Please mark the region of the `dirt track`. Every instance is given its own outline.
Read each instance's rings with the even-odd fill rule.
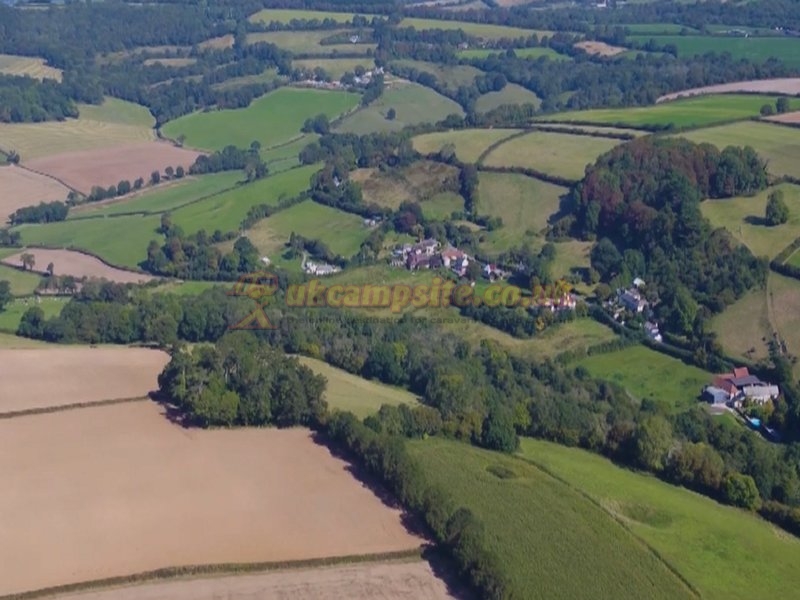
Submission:
[[[170,357],[163,352],[141,348],[88,347],[55,347],[39,349],[0,349],[0,413],[39,408],[113,399],[143,397],[158,387],[157,377]]]
[[[195,151],[177,147],[167,142],[144,142],[117,146],[110,148],[102,148],[63,153],[25,161],[25,166],[40,172],[56,177],[70,186],[85,193],[89,193],[94,185],[105,187],[118,184],[122,180],[127,180],[132,184],[136,178],[141,177],[147,182],[152,172],[157,170],[163,174],[165,168],[169,166],[175,168],[180,165],[187,169],[201,153]]]
[[[346,463],[332,456],[325,447],[313,443],[306,429],[187,430],[169,422],[155,403],[147,402],[88,408],[0,420],[0,595],[151,570],[168,566],[238,562],[282,561],[398,551],[417,547],[422,541],[405,530],[398,510],[391,509],[351,475]],[[53,390],[59,389],[58,378],[48,379]]]
[[[35,260],[33,270],[40,273],[45,273],[48,265],[53,262],[54,270],[54,275],[71,275],[78,278],[102,278],[119,283],[139,283],[153,280],[153,276],[115,268],[107,265],[95,257],[77,251],[30,248],[17,254],[7,257],[0,262],[17,267],[22,267],[21,256],[26,253],[33,255]]]
[[[388,600],[446,600],[456,597],[449,594],[445,584],[435,576],[427,562],[408,562],[377,563],[336,567],[280,571],[262,574],[154,583],[110,590],[80,593],[58,596],[58,600],[221,600]]]
[[[64,201],[69,193],[69,189],[51,178],[40,175],[15,166],[2,166],[0,170],[0,224],[5,223],[10,215],[18,209],[23,207],[36,205],[42,202]]]
[[[754,80],[715,85],[691,89],[669,94],[658,98],[657,103],[684,97],[707,94],[744,92],[755,93],[769,93],[790,94],[792,95],[800,93],[800,78],[781,78],[777,79]]]

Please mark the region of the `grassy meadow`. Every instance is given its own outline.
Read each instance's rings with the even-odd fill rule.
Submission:
[[[289,88],[284,87],[269,93],[255,100],[246,108],[199,112],[184,116],[165,124],[162,129],[165,136],[175,139],[180,135],[185,135],[185,146],[217,151],[230,144],[239,147],[249,147],[252,141],[259,141],[264,150],[300,135],[303,123],[308,118],[323,113],[332,119],[355,107],[358,102],[358,95],[345,92]]]
[[[292,231],[309,239],[318,239],[325,243],[333,252],[349,257],[357,253],[361,244],[371,231],[363,225],[363,219],[355,215],[307,200],[260,221],[247,232],[247,236],[260,251],[274,260],[282,251],[289,239]]]
[[[507,84],[502,90],[491,92],[484,94],[478,98],[475,104],[475,109],[479,112],[488,112],[503,105],[516,104],[532,104],[538,108],[541,104],[540,98],[533,92],[515,84]]]
[[[479,202],[478,213],[502,218],[503,226],[495,231],[487,232],[488,241],[482,245],[486,251],[492,253],[505,251],[538,239],[542,230],[546,228],[549,217],[559,209],[560,197],[567,193],[568,189],[519,174],[507,173],[480,172],[479,177],[479,186],[478,190]],[[544,243],[542,237],[540,244]]]
[[[334,58],[336,54],[367,54],[368,50],[375,50],[377,45],[373,43],[322,44],[321,41],[333,35],[350,31],[345,29],[333,30],[323,29],[325,30],[277,31],[252,33],[248,34],[246,40],[248,44],[263,42],[270,43],[295,54],[327,54]]]
[[[414,137],[413,142],[414,149],[421,153],[426,154],[438,152],[446,145],[453,144],[457,158],[464,162],[475,163],[484,151],[493,144],[503,140],[521,131],[516,129],[465,129],[463,130],[454,130],[424,134]]]
[[[702,214],[716,227],[723,227],[747,247],[757,256],[765,256],[772,259],[800,235],[800,186],[791,184],[782,184],[773,188],[769,188],[752,197],[743,197],[704,201],[701,205]],[[789,221],[781,225],[770,227],[765,224],[765,213],[769,194],[775,189],[782,190],[784,200],[789,208]]]
[[[449,496],[456,505],[469,509],[484,525],[486,545],[496,553],[517,597],[529,600],[573,600],[605,598],[630,599],[670,599],[691,598],[692,594],[684,585],[648,548],[597,505],[552,476],[521,459],[438,438],[408,443],[411,456],[420,466],[425,477]],[[505,479],[492,472],[507,472]]]
[[[11,294],[15,296],[24,296],[32,294],[37,287],[42,278],[40,274],[24,271],[0,263],[0,281],[7,281],[10,285]]]
[[[800,136],[797,129],[763,122],[746,121],[744,122],[703,129],[682,134],[686,138],[698,143],[708,142],[720,148],[730,145],[751,145],[763,159],[768,161],[768,171],[775,176],[789,175],[800,178]]]
[[[352,412],[361,419],[375,413],[384,404],[394,405],[405,404],[413,406],[418,403],[417,398],[408,391],[365,379],[349,373],[341,369],[332,366],[320,360],[298,355],[298,360],[317,374],[324,376],[327,380],[325,396],[330,408]]]
[[[790,356],[800,356],[800,281],[774,273],[770,273],[767,288],[767,299],[768,313],[771,323],[785,344]],[[794,367],[795,377],[800,378],[800,360]]]
[[[406,59],[395,61],[391,64],[409,68],[413,68],[420,72],[425,72],[434,76],[444,87],[454,91],[463,86],[468,86],[472,84],[477,76],[484,75],[483,71],[468,65],[445,65],[429,62]]]
[[[697,36],[667,35],[654,38],[660,46],[673,45],[677,48],[679,57],[701,55],[711,52],[719,54],[727,52],[735,59],[747,59],[753,62],[763,62],[771,58],[777,58],[790,66],[796,67],[800,65],[800,39],[792,37],[773,37],[713,36]],[[647,43],[652,37],[645,35],[629,35],[627,40],[640,43]]]
[[[556,254],[551,267],[551,276],[555,278],[565,278],[576,270],[580,270],[589,269],[591,265],[590,252],[595,243],[577,240],[555,242]]]
[[[536,47],[513,48],[514,52],[518,58],[533,59],[537,59],[543,57],[554,60],[570,60],[569,56],[561,54],[550,48]],[[482,59],[491,55],[506,52],[503,50],[488,48],[476,48],[458,51],[458,57],[466,59]]]
[[[719,314],[714,316],[711,322],[711,331],[717,334],[717,339],[727,353],[733,356],[755,361],[764,360],[769,358],[768,343],[771,338],[771,328],[767,306],[767,296],[766,291],[757,289],[749,292]]]
[[[403,168],[388,169],[384,171],[376,168],[370,168],[358,169],[350,174],[350,178],[360,184],[365,202],[396,209],[405,201],[422,202],[432,198],[442,191],[444,181],[448,180],[453,182],[457,181],[458,171],[455,167],[434,161],[419,160]]]
[[[732,507],[721,505],[712,500],[685,489],[667,484],[650,475],[641,474],[616,466],[604,458],[579,449],[569,448],[542,441],[522,439],[521,456],[548,470],[578,492],[585,494],[652,548],[698,590],[702,598],[709,600],[748,600],[786,596],[787,590],[796,589],[800,584],[800,573],[794,566],[800,558],[800,541],[754,515]]]
[[[21,155],[23,163],[28,159],[75,151],[150,141],[157,139],[152,128],[156,122],[145,107],[117,99],[108,98],[99,106],[78,104],[79,114],[78,119],[69,119],[61,122],[53,121],[38,123],[0,123],[0,149],[15,150]]]
[[[745,94],[723,94],[719,95],[706,95],[676,100],[643,107],[614,108],[573,111],[551,115],[541,119],[550,121],[583,122],[622,125],[626,127],[660,127],[672,125],[676,127],[695,127],[736,120],[743,120],[758,116],[761,106],[767,103],[774,104],[777,96]]]
[[[420,204],[424,217],[428,219],[443,220],[448,220],[453,212],[463,212],[464,208],[464,198],[455,192],[447,191],[438,194]]]
[[[231,78],[219,83],[212,84],[212,89],[219,90],[233,89],[247,85],[269,83],[281,79],[285,79],[283,76],[279,75],[277,69],[267,69],[260,73],[255,75],[248,75]]]
[[[641,345],[634,345],[615,352],[598,354],[581,359],[576,363],[587,369],[592,376],[616,383],[628,390],[629,393],[640,400],[648,399],[668,407],[683,409],[696,403],[702,387],[711,383],[713,375],[699,368],[685,364],[679,360]]]
[[[28,298],[14,300],[7,305],[4,310],[0,312],[0,331],[15,333],[25,312],[30,308],[36,306],[42,309],[45,318],[50,318],[58,315],[66,304],[69,299],[64,297],[45,297],[40,299]]]
[[[594,162],[596,158],[619,144],[620,140],[538,131],[533,131],[525,135],[513,138],[492,150],[484,160],[485,165],[499,167],[523,167],[572,180],[578,180],[583,177],[586,166]]]
[[[439,121],[451,114],[464,115],[460,105],[428,88],[420,85],[402,80],[394,80],[379,99],[363,109],[358,110],[343,120],[336,128],[336,132],[345,133],[366,134],[377,131],[397,131],[408,125]],[[390,121],[386,116],[390,107],[396,110],[396,118]]]
[[[74,220],[89,217],[112,216],[131,213],[156,214],[170,211],[207,196],[235,186],[239,182],[244,180],[243,173],[237,171],[187,177],[167,183],[126,198],[108,203],[89,203],[70,210],[67,220]]]
[[[3,54],[0,54],[0,74],[16,76],[26,76],[41,80],[46,79],[53,79],[60,82],[62,78],[62,70],[46,65],[46,61],[41,58]]]
[[[273,9],[263,9],[252,15],[247,19],[251,22],[268,24],[272,22],[277,22],[283,24],[287,24],[294,20],[316,20],[320,21],[331,20],[338,23],[347,24],[351,23],[356,13],[335,12],[311,10],[279,9]],[[373,15],[360,15],[371,19]]]
[[[295,167],[300,166],[299,155],[300,151],[306,146],[319,138],[318,134],[305,134],[291,142],[274,147],[267,150],[262,150],[261,154],[262,158],[268,165],[271,174],[275,174]]]
[[[421,18],[405,18],[399,24],[400,28],[412,27],[418,30],[438,29],[443,30],[461,30],[470,35],[488,40],[526,38],[536,34],[540,39],[552,35],[551,31],[534,30],[489,24],[449,20],[440,20]]]
[[[633,34],[675,34],[679,33],[684,29],[690,32],[696,32],[697,30],[691,27],[673,23],[639,23],[637,24],[625,24],[621,26],[626,28]]]

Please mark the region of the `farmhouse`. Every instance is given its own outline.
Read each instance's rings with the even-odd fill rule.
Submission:
[[[746,367],[734,368],[732,373],[717,375],[712,384],[706,387],[703,392],[704,398],[714,404],[730,404],[738,408],[747,403],[763,404],[776,398],[781,394],[778,386],[762,381],[755,375],[751,375]]]
[[[453,247],[449,247],[441,253],[441,257],[444,267],[451,269],[460,276],[463,276],[466,272],[469,262],[469,257],[464,252]]]
[[[641,295],[638,289],[632,288],[625,290],[617,290],[619,302],[627,309],[635,313],[641,313],[648,307],[648,302]]]

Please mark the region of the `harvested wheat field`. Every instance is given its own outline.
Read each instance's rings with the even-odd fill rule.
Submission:
[[[436,577],[427,561],[389,562],[278,571],[258,574],[151,583],[142,585],[58,596],[59,600],[218,600],[223,598],[227,600],[396,600],[404,599],[419,600],[448,600],[456,597],[448,592],[446,584]]]
[[[4,258],[1,262],[14,267],[22,267],[22,254],[31,254],[34,258],[33,272],[46,273],[48,265],[52,263],[54,267],[53,275],[70,275],[77,278],[102,278],[119,283],[140,283],[150,281],[157,278],[150,275],[116,268],[106,264],[99,259],[88,254],[71,250],[60,250],[33,248],[29,248],[21,252]]]
[[[574,47],[584,50],[588,54],[609,57],[614,56],[627,51],[627,48],[619,47],[610,45],[604,42],[594,41],[584,41],[574,44]]]
[[[792,112],[789,112],[765,118],[767,120],[778,123],[791,124],[800,124],[800,111],[796,111]]]
[[[53,155],[26,161],[25,165],[30,168],[57,178],[81,192],[89,193],[94,185],[105,187],[118,184],[122,179],[131,182],[140,177],[147,181],[153,171],[163,172],[165,168],[181,166],[188,170],[201,153],[196,151],[178,147],[166,142],[146,142],[107,148],[90,149]]]
[[[800,78],[775,78],[777,79],[754,80],[714,85],[690,89],[665,95],[657,99],[656,103],[672,100],[683,97],[707,94],[728,93],[744,92],[748,93],[781,94],[795,95],[800,93]]]
[[[25,410],[117,399],[144,397],[158,388],[157,377],[169,360],[169,356],[163,352],[144,348],[104,347],[62,347],[40,348],[0,348],[0,414]]]
[[[332,455],[327,448],[315,443],[306,429],[244,429],[192,430],[170,422],[159,405],[148,401],[87,408],[0,420],[0,478],[4,482],[0,490],[0,595],[143,572],[169,566],[299,560],[326,557],[375,554],[417,548],[423,541],[403,528],[400,511],[388,507],[370,490],[351,475],[348,464]],[[50,386],[58,386],[57,379],[50,379]]]
[[[51,178],[13,166],[0,167],[0,207],[0,222],[4,223],[10,215],[20,208],[37,204],[41,202],[65,201],[70,189]]]

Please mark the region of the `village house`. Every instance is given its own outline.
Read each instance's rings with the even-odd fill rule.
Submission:
[[[778,386],[762,381],[755,375],[751,375],[746,367],[734,368],[732,373],[717,375],[712,384],[703,389],[703,398],[714,404],[730,404],[737,408],[746,403],[762,404],[775,399],[781,394]]]
[[[649,321],[644,324],[644,329],[647,336],[651,339],[657,342],[661,343],[663,340],[662,336],[660,332],[658,324],[654,322]]]
[[[462,251],[453,247],[449,247],[442,252],[440,256],[444,267],[452,270],[460,276],[465,276],[469,262],[469,257]]]
[[[484,277],[491,281],[495,281],[499,279],[504,279],[508,276],[507,272],[500,269],[494,264],[485,264],[482,271]]]
[[[540,308],[544,308],[548,309],[552,312],[556,312],[568,310],[575,310],[577,303],[577,299],[573,294],[565,293],[564,294],[554,298],[546,298],[530,308],[537,310]]]
[[[634,313],[640,314],[647,308],[648,302],[641,295],[638,289],[632,288],[625,290],[618,290],[617,292],[619,301],[624,308]]]

